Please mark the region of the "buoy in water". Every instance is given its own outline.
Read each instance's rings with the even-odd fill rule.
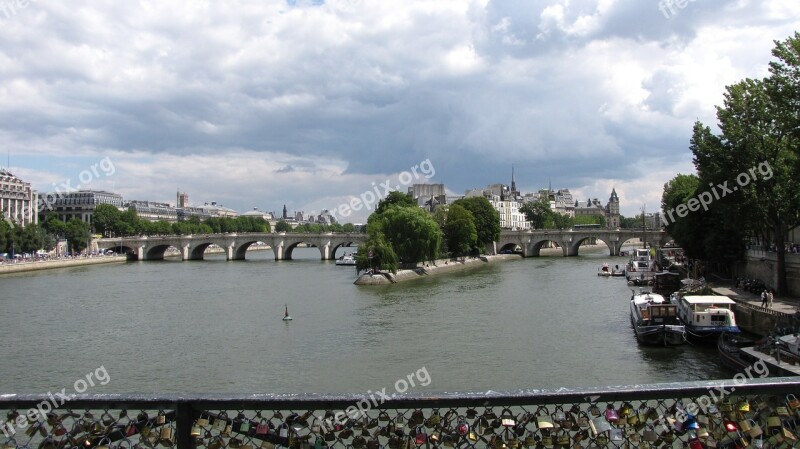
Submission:
[[[283,318],[283,321],[290,321],[293,319],[291,318],[293,317],[289,316],[288,309],[288,305],[285,305],[285,314]]]

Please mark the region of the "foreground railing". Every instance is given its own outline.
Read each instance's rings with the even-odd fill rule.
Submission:
[[[361,395],[143,395],[0,395],[0,408],[7,412],[0,431],[0,448],[60,448],[205,447],[211,449],[234,448],[353,449],[482,448],[589,449],[744,448],[766,449],[796,447],[800,406],[800,378],[751,378],[767,375],[754,367],[746,374],[740,374],[728,381],[657,384],[595,389],[526,390],[514,392],[451,393],[393,396],[378,392]]]

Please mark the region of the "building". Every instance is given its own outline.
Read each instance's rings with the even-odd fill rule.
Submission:
[[[465,198],[482,196],[487,199],[492,206],[497,210],[500,217],[500,227],[504,229],[517,230],[525,230],[530,229],[530,224],[527,220],[524,214],[519,211],[523,203],[522,198],[516,190],[515,183],[512,178],[513,188],[502,184],[492,184],[483,189],[472,189],[465,192]]]
[[[77,218],[91,225],[94,212],[97,206],[101,204],[109,204],[119,209],[123,209],[123,199],[121,195],[111,192],[95,190],[80,190],[66,193],[56,192],[47,193],[39,199],[40,209],[44,211],[49,210],[57,214],[59,219],[66,222],[73,218]]]
[[[256,206],[251,210],[243,213],[238,216],[243,217],[261,218],[268,222],[275,220],[271,212],[266,212],[260,211]]]
[[[134,210],[139,218],[153,222],[160,221],[166,221],[172,223],[177,222],[179,218],[178,213],[178,209],[169,204],[155,202],[134,200],[127,203],[125,206],[128,209]]]
[[[447,197],[444,184],[415,184],[408,188],[408,193],[417,203],[420,207],[433,212],[437,206],[442,206],[448,204]]]
[[[29,224],[34,224],[38,223],[38,200],[36,191],[32,189],[31,184],[23,181],[6,170],[0,169],[0,211],[3,217],[23,227]]]
[[[181,209],[189,207],[189,200],[188,193],[178,191],[177,193],[177,197],[176,208]]]
[[[576,201],[574,208],[575,217],[588,216],[596,216],[603,217],[607,228],[618,228],[620,225],[619,198],[614,188],[613,188],[608,202],[604,207],[597,198],[589,199],[585,202]]]

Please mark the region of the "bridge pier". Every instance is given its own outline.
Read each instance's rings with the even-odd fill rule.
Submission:
[[[180,248],[180,249],[182,261],[190,260],[190,254],[191,254],[190,250],[190,246],[191,245],[187,244]]]
[[[273,246],[273,250],[275,259],[277,261],[284,260],[285,252],[284,243],[282,239],[280,242],[276,242]]]
[[[331,254],[331,242],[329,241],[325,243],[318,246],[321,254],[321,260],[329,260],[333,258],[333,254]]]

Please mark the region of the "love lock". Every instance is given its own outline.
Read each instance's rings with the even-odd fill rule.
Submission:
[[[619,420],[619,415],[615,408],[613,404],[609,403],[606,407],[606,409],[604,412],[604,416],[607,421],[611,423],[617,423]]]
[[[601,434],[611,429],[610,423],[603,417],[595,417],[590,422],[590,427],[594,436],[596,437]]]
[[[505,427],[514,427],[516,424],[516,419],[513,414],[508,408],[504,408],[501,413],[500,419],[501,421],[501,425]]]

